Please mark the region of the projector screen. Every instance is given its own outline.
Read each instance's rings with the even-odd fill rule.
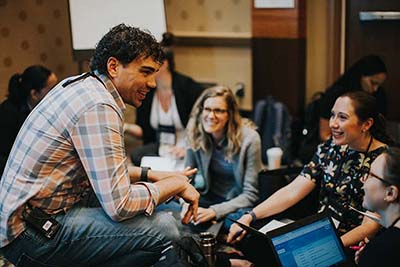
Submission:
[[[166,32],[166,22],[164,4],[163,0],[73,0],[69,0],[70,23],[72,39],[72,45],[74,52],[93,50],[95,46],[102,36],[109,31],[109,29],[118,24],[123,23],[143,29],[148,30],[160,41],[164,32]]]

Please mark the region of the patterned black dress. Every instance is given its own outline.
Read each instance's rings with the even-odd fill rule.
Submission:
[[[334,144],[331,138],[327,141],[319,145],[316,153],[313,157],[310,163],[304,166],[301,175],[313,181],[320,189],[319,199],[320,203],[320,208],[328,208],[334,218],[340,221],[338,230],[341,235],[360,225],[364,217],[349,208],[349,204],[359,210],[364,210],[362,206],[364,192],[362,188],[363,185],[360,179],[364,174],[369,172],[371,164],[375,159],[378,156],[388,148],[386,147],[381,147],[371,151],[365,152],[361,152],[350,149],[347,145],[339,146]]]

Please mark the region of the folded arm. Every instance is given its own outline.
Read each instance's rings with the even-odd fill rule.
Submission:
[[[91,185],[96,195],[104,210],[111,219],[118,221],[124,220],[143,212],[148,215],[152,213],[157,204],[169,197],[177,194],[187,198],[193,205],[197,212],[197,207],[196,194],[192,192],[192,187],[186,182],[187,178],[180,174],[167,180],[162,179],[154,183],[133,183],[130,181],[136,182],[140,176],[140,168],[132,168],[128,171],[127,160],[123,141],[122,118],[116,110],[112,106],[103,104],[94,106],[80,117],[71,133],[72,141],[89,179]],[[152,177],[151,170],[148,178]]]

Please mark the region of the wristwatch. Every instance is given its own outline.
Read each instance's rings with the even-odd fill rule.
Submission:
[[[144,182],[148,182],[148,171],[152,169],[149,167],[141,167],[141,171],[140,180]]]
[[[252,223],[254,223],[257,219],[256,215],[253,210],[249,210],[245,212],[245,214],[249,214],[252,218],[251,224]]]

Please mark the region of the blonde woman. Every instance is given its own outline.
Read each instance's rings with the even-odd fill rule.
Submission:
[[[194,182],[201,194],[197,220],[195,224],[205,224],[214,220],[218,220],[231,213],[235,213],[240,209],[253,206],[258,199],[258,174],[262,167],[261,158],[261,143],[259,135],[249,123],[244,122],[239,114],[239,108],[233,93],[230,89],[224,86],[215,86],[204,91],[193,107],[187,129],[189,148],[186,154],[185,165],[199,170]]]

